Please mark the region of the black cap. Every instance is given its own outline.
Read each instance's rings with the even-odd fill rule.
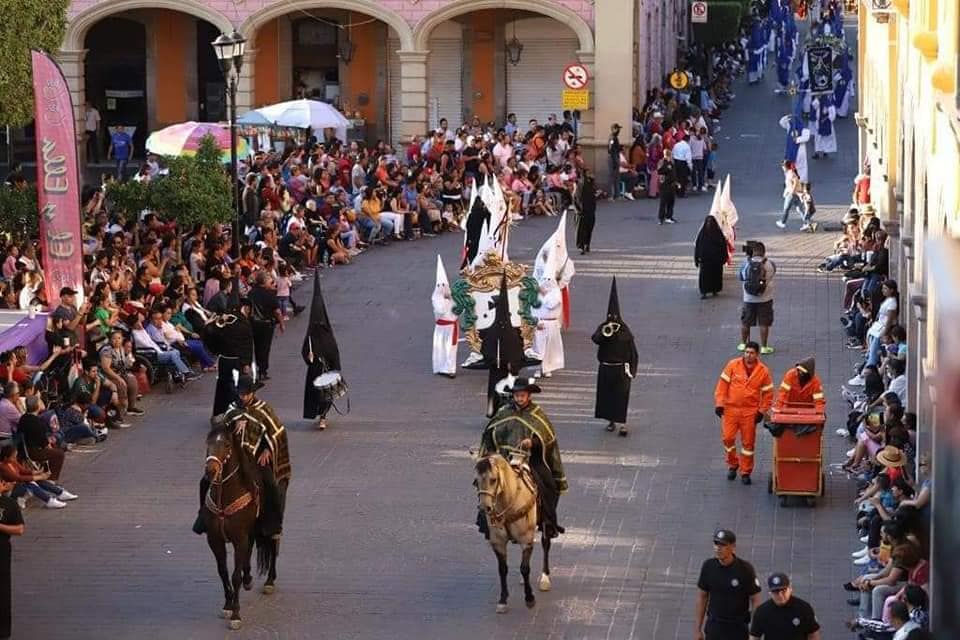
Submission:
[[[238,394],[253,393],[256,389],[256,384],[252,377],[247,375],[244,375],[239,377],[237,384],[237,390]]]
[[[69,295],[76,295],[77,291],[70,287],[66,286],[60,289],[59,296],[61,297]]]
[[[784,573],[778,572],[769,576],[768,581],[768,587],[770,591],[779,591],[788,588],[790,585],[790,578]]]
[[[713,542],[716,544],[727,545],[736,543],[736,536],[734,532],[726,529],[717,529],[713,536]]]

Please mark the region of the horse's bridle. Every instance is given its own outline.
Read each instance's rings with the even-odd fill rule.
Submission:
[[[217,465],[217,470],[211,481],[205,500],[205,507],[223,524],[224,519],[241,511],[251,504],[256,504],[259,513],[259,502],[256,495],[247,490],[225,508],[223,504],[223,485],[233,478],[240,470],[239,462],[235,468],[224,477],[219,477],[227,463],[232,459],[232,446],[228,446],[226,456],[222,459],[210,454],[206,458],[206,462],[214,461]],[[220,487],[215,500],[212,495],[212,490],[214,486]]]
[[[524,507],[508,517],[507,517],[511,505],[507,505],[501,512],[497,513],[495,509],[498,497],[501,495],[503,485],[499,478],[500,470],[496,469],[498,475],[496,492],[478,488],[477,491],[479,502],[479,497],[485,495],[490,497],[493,504],[490,513],[486,513],[491,524],[497,524],[502,523],[504,527],[521,518],[527,514],[536,502],[536,496]],[[490,468],[494,469],[492,463]]]

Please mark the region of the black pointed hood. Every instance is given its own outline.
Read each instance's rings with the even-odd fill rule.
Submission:
[[[608,303],[607,320],[614,320],[621,321],[621,315],[619,303],[616,277],[614,276],[612,280]]]
[[[309,354],[313,354],[315,363],[323,362],[323,371],[341,371],[341,366],[339,349],[325,305],[320,280],[319,271],[315,272],[313,294],[308,325],[302,347],[302,355],[309,366],[310,362]]]
[[[492,326],[487,330],[483,340],[482,351],[487,367],[493,369],[508,367],[512,369],[518,368],[522,365],[524,358],[523,342],[519,332],[512,324],[506,275],[504,274],[501,280],[499,293],[496,299],[495,316]]]
[[[322,292],[319,269],[314,272],[314,285],[308,325],[312,327],[316,325],[326,327],[332,330],[326,308]]]

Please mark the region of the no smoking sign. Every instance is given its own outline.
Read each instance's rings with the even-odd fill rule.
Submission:
[[[565,69],[563,73],[563,82],[567,88],[577,90],[586,88],[589,81],[589,75],[585,67],[579,64],[570,64]]]
[[[694,1],[691,5],[691,23],[707,23],[707,3],[703,1]]]

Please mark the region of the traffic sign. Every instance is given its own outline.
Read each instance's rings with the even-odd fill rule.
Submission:
[[[708,7],[707,2],[698,0],[691,3],[691,23],[707,23],[708,19]]]
[[[580,64],[575,63],[569,65],[564,69],[563,76],[563,82],[568,89],[577,90],[585,89],[589,81],[589,74],[584,66]]]
[[[589,109],[589,90],[583,89],[563,89],[561,98],[561,108],[564,110],[577,110],[584,111]]]

